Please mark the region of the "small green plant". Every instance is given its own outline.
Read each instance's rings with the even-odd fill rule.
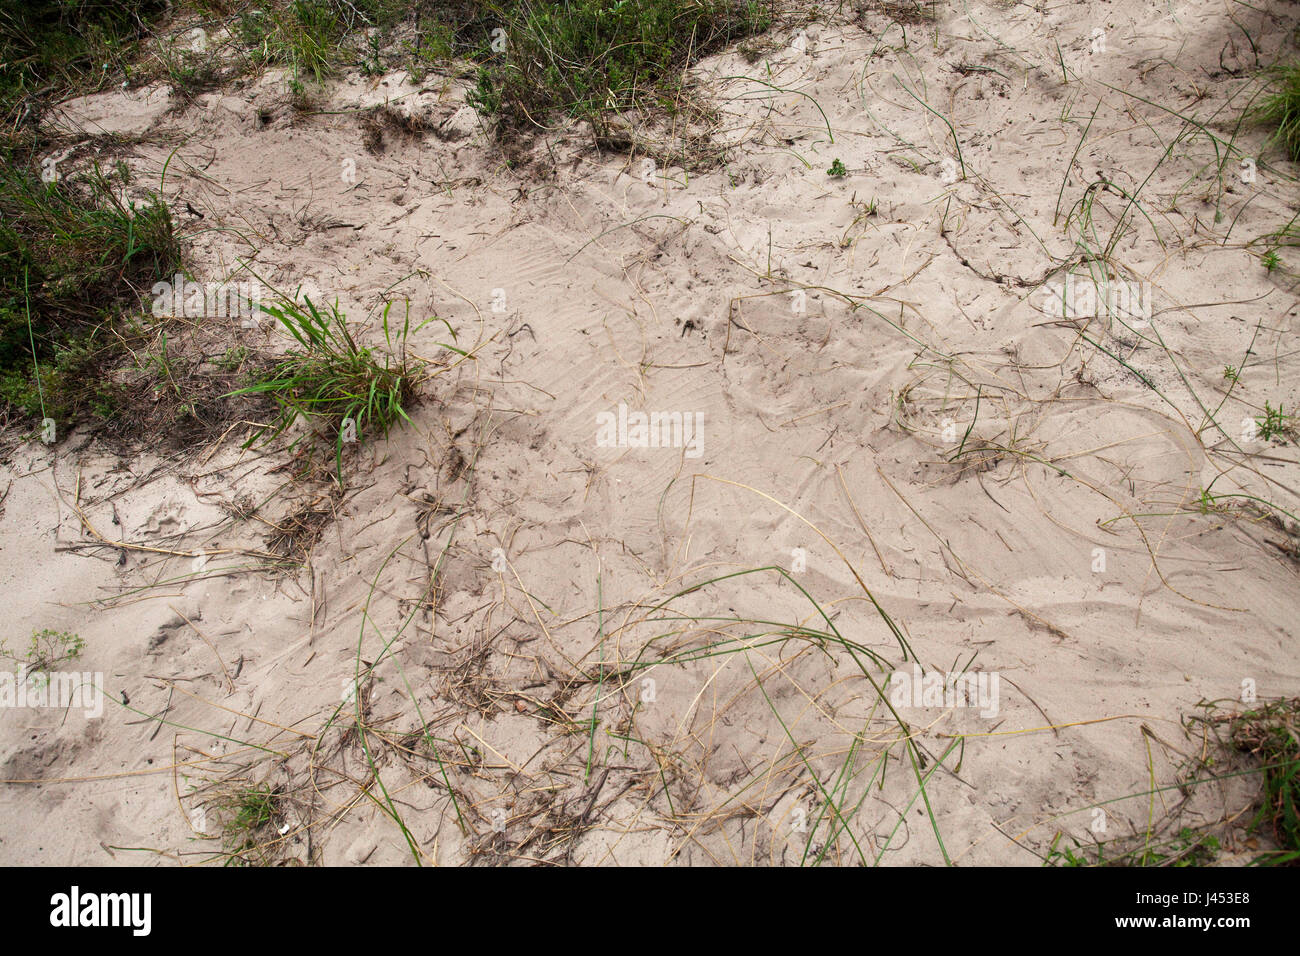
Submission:
[[[409,336],[433,321],[443,322],[455,341],[455,332],[446,320],[433,317],[412,328],[409,305],[401,328],[389,328],[390,301],[382,311],[382,328],[387,350],[382,353],[357,341],[336,303],[323,310],[305,296],[302,303],[286,299],[278,306],[262,306],[263,310],[275,317],[297,342],[297,347],[275,364],[261,380],[230,395],[265,394],[280,408],[274,422],[258,429],[245,444],[246,448],[265,434],[276,437],[300,420],[323,423],[336,434],[335,449],[340,481],[342,477],[342,444],[376,433],[384,437],[399,420],[410,421],[405,410],[425,363],[407,358],[406,347]],[[443,348],[465,357],[466,353],[450,344],[438,343]]]
[[[52,669],[65,662],[79,658],[85,646],[85,641],[75,633],[43,629],[34,630],[26,653],[16,654],[9,650],[7,640],[0,640],[0,656],[12,661],[28,671],[39,671]]]
[[[1271,440],[1276,437],[1284,436],[1289,430],[1292,416],[1284,414],[1282,406],[1274,409],[1266,399],[1264,417],[1255,421],[1260,435],[1265,441]]]
[[[267,862],[259,844],[262,829],[275,819],[279,792],[268,784],[247,786],[237,791],[223,803],[227,816],[222,829],[222,843],[226,856],[226,865],[244,865]]]
[[[144,369],[150,372],[162,383],[168,385],[180,398],[181,392],[180,387],[173,372],[172,363],[168,353],[168,342],[166,330],[161,333],[159,350],[155,352],[148,352],[143,356],[142,365]]]
[[[435,22],[417,31],[414,43],[408,40],[402,42],[401,48],[405,55],[405,65],[414,82],[421,82],[428,71],[438,64],[450,60],[454,52],[455,40],[455,30],[447,24]]]
[[[371,34],[368,38],[368,49],[361,65],[362,74],[369,77],[381,76],[386,71],[382,55],[382,42],[378,34]]]
[[[244,832],[253,830],[268,823],[273,819],[275,807],[273,790],[268,785],[250,787],[237,799],[234,816],[228,825],[228,829]]]
[[[1264,266],[1267,272],[1271,273],[1276,270],[1280,263],[1280,258],[1275,250],[1268,250],[1261,258],[1261,262]]]
[[[847,174],[847,169],[839,158],[835,158],[830,166],[827,170],[827,175],[833,178],[844,178]]]
[[[234,346],[226,349],[224,355],[214,363],[220,368],[226,371],[233,372],[239,370],[248,357],[248,349],[244,346]]]
[[[466,100],[469,105],[481,114],[491,117],[500,113],[502,108],[502,91],[493,84],[491,73],[487,67],[480,67],[477,74],[477,80],[475,88],[466,94]]]
[[[1058,832],[1054,837],[1044,860],[1044,866],[1061,866],[1071,868],[1081,868],[1091,865],[1086,853],[1076,839],[1070,838],[1073,847],[1059,845],[1064,834]],[[1098,853],[1101,854],[1101,844],[1098,844]]]
[[[162,42],[157,49],[157,56],[172,92],[178,99],[188,101],[198,94],[216,86],[220,79],[220,73],[216,59],[204,53],[189,49],[175,43]]]
[[[1226,365],[1223,370],[1222,376],[1225,381],[1229,381],[1235,383],[1239,383],[1239,370],[1235,367],[1230,365]]]
[[[1171,841],[1159,848],[1151,847],[1142,855],[1140,864],[1145,866],[1160,865],[1177,867],[1202,866],[1211,863],[1216,859],[1221,848],[1219,839],[1213,835],[1191,827],[1182,827]]]

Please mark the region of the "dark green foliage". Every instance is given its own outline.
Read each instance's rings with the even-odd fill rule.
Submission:
[[[79,181],[44,182],[33,162],[7,164],[0,173],[0,402],[34,417],[41,411],[43,389],[46,415],[67,420],[84,411],[107,412],[108,391],[88,372],[115,345],[106,330],[124,308],[139,308],[139,290],[175,273],[181,259],[169,208],[155,196],[143,205],[123,199],[116,185],[97,169]],[[41,389],[36,388],[35,369],[38,365]]]
[[[727,0],[571,0],[560,3],[522,2],[494,5],[496,49],[488,42],[485,72],[471,101],[479,108],[491,107],[511,124],[541,124],[549,110],[563,110],[575,116],[586,117],[647,105],[672,106],[680,90],[682,69],[695,59],[767,28],[772,20],[768,4]]]

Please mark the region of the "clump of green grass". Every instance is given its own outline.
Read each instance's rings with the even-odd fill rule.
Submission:
[[[110,74],[116,76],[144,27],[170,7],[166,0],[116,0],[112,4],[91,0],[0,0],[0,113],[32,116],[28,106],[69,90],[100,86]]]
[[[224,808],[228,816],[222,828],[222,842],[226,857],[226,865],[244,865],[266,863],[267,859],[259,843],[262,830],[275,819],[279,792],[268,784],[247,786],[237,791],[226,800]]]
[[[443,322],[455,341],[455,332],[446,320],[431,318],[412,329],[409,307],[401,327],[389,327],[390,302],[384,306],[381,323],[387,350],[381,351],[358,343],[336,303],[322,309],[305,296],[302,302],[286,299],[279,305],[262,305],[298,343],[257,382],[230,394],[261,394],[270,397],[280,411],[272,423],[256,430],[245,445],[250,445],[263,436],[277,437],[299,421],[324,425],[335,434],[336,462],[342,479],[342,444],[374,435],[385,437],[398,421],[409,421],[405,406],[410,402],[426,363],[407,358],[407,338],[432,321]],[[442,343],[442,347],[464,356],[462,349]]]
[[[110,333],[125,309],[139,305],[137,290],[171,274],[180,266],[180,248],[169,209],[156,195],[141,203],[125,199],[113,182],[98,169],[73,181],[42,182],[34,160],[9,154],[13,162],[0,170],[0,407],[29,416],[41,415],[68,421],[88,411],[104,413],[111,389],[97,370],[121,357],[121,339]]]
[[[267,3],[242,11],[233,26],[234,35],[255,64],[279,63],[289,66],[294,74],[290,85],[299,94],[306,79],[319,84],[345,64],[357,64],[369,75],[380,73],[386,66],[382,51],[388,30],[405,17],[413,17],[417,24],[412,54],[427,59],[432,48],[433,55],[450,55],[450,45],[435,42],[446,37],[446,30],[435,25],[433,46],[424,45],[425,32],[417,27],[426,5],[418,0],[290,0],[286,3]]]
[[[172,92],[178,99],[188,101],[198,94],[217,87],[224,77],[217,57],[209,53],[188,48],[183,43],[163,42],[157,47],[157,56]]]
[[[607,112],[647,106],[675,107],[682,97],[682,69],[691,62],[727,44],[766,30],[772,21],[771,5],[750,0],[567,0],[561,4],[520,0],[492,6],[499,18],[496,48],[487,46],[483,72],[469,101],[480,111],[499,115],[506,125],[542,125],[549,111],[564,111],[576,117],[596,118]]]
[[[1292,160],[1300,161],[1300,62],[1274,68],[1270,76],[1274,90],[1255,108],[1255,115],[1260,122],[1277,128],[1271,140],[1281,145]]]
[[[297,78],[308,74],[317,84],[334,71],[336,58],[335,49],[341,37],[350,24],[342,14],[342,7],[327,0],[295,0],[289,6],[277,11],[273,15],[281,58],[290,63]]]
[[[335,71],[342,56],[341,50],[348,24],[330,0],[293,0],[288,4],[258,6],[240,13],[232,28],[232,33],[254,66],[280,64],[289,66],[292,72],[291,87],[300,92],[303,78],[307,78],[319,83]]]
[[[243,832],[255,829],[270,822],[274,815],[274,795],[270,787],[265,785],[250,788],[242,793],[235,802],[234,815],[228,825],[228,829]]]
[[[9,113],[31,93],[43,97],[70,89],[93,89],[160,73],[183,99],[241,70],[275,64],[291,68],[290,91],[301,98],[308,82],[319,84],[344,66],[357,66],[370,76],[404,65],[417,78],[459,56],[482,68],[469,100],[479,111],[501,118],[503,128],[546,124],[546,114],[560,109],[583,119],[632,108],[680,108],[685,100],[683,69],[693,61],[726,45],[765,31],[773,22],[774,0],[489,0],[448,0],[434,5],[421,0],[272,0],[235,9],[224,4],[198,4],[200,10],[230,36],[221,58],[184,48],[184,41],[161,39],[151,67],[140,63],[136,44],[154,17],[171,6],[161,0],[130,0],[112,6],[81,0],[0,0],[0,94]]]

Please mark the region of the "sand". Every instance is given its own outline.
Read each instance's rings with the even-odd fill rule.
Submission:
[[[599,149],[580,125],[502,151],[464,102],[465,80],[399,75],[334,81],[313,114],[290,109],[279,73],[175,107],[163,90],[112,91],[62,104],[62,128],[134,137],[125,155],[141,188],[162,188],[186,229],[195,280],[248,279],[241,262],[278,287],[319,290],[381,342],[374,315],[384,295],[448,320],[471,355],[425,382],[408,427],[348,449],[343,492],[324,466],[296,481],[280,445],[241,450],[245,426],[197,449],[124,453],[84,434],[8,444],[0,525],[0,581],[15,642],[39,628],[74,631],[87,642],[75,669],[103,675],[104,713],[13,708],[0,723],[0,860],[7,864],[188,865],[223,861],[241,789],[273,787],[276,807],[245,859],[347,865],[426,863],[1039,865],[1056,837],[1086,844],[1225,819],[1223,862],[1245,860],[1250,781],[1202,787],[1187,802],[1172,784],[1200,741],[1183,726],[1201,702],[1297,694],[1295,531],[1228,497],[1198,511],[1200,493],[1256,496],[1295,514],[1300,485],[1295,442],[1249,434],[1265,403],[1296,407],[1295,292],[1285,270],[1266,271],[1260,241],[1295,215],[1294,169],[1237,120],[1264,66],[1291,41],[1293,6],[1115,2],[939,4],[937,22],[897,22],[875,3],[850,20],[777,30],[759,62],[725,52],[692,68],[726,162],[692,171],[653,154],[662,124],[631,154]],[[916,658],[925,673],[971,672],[982,707],[937,698],[879,691]],[[358,109],[383,104],[430,127],[368,151]],[[268,535],[309,510],[301,568],[267,569]],[[1114,265],[1105,290],[1080,277],[1060,306],[1081,239]],[[284,350],[284,334],[213,319],[230,341]],[[447,329],[429,324],[411,339],[414,353],[436,361]],[[1114,288],[1128,316],[1105,314]],[[636,416],[655,414],[657,443]]]

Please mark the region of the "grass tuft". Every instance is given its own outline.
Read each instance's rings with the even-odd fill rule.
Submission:
[[[335,434],[336,461],[341,480],[343,445],[375,434],[384,438],[399,420],[409,421],[405,408],[414,397],[414,388],[427,363],[407,358],[407,343],[410,334],[437,320],[444,323],[455,341],[455,332],[445,320],[432,318],[412,329],[409,308],[400,328],[389,328],[391,302],[384,305],[382,327],[387,350],[382,352],[357,342],[336,302],[323,310],[305,296],[301,302],[286,299],[279,305],[263,306],[298,343],[257,382],[231,395],[263,394],[273,399],[279,411],[273,422],[256,430],[245,445],[250,445],[263,436],[277,437],[299,421],[323,424]],[[443,348],[464,355],[460,349],[444,343]]]
[[[1276,67],[1270,74],[1274,91],[1266,96],[1255,110],[1255,116],[1262,123],[1276,127],[1272,141],[1281,145],[1291,160],[1300,161],[1300,61],[1288,65]]]
[[[766,30],[773,20],[770,4],[732,0],[572,0],[561,3],[521,1],[494,7],[500,19],[469,102],[482,112],[500,116],[507,126],[543,125],[549,111],[563,111],[578,118],[597,119],[605,113],[652,106],[674,109],[683,91],[682,70],[695,60],[726,45]]]
[[[263,842],[264,831],[275,819],[280,793],[268,784],[247,786],[230,795],[223,804],[227,817],[222,829],[222,840],[226,866],[266,865],[270,860]]]

